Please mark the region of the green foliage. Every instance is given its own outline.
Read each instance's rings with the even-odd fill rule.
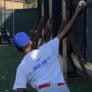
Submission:
[[[34,0],[25,0],[26,3],[30,3]]]
[[[37,6],[37,0],[32,0],[32,4],[31,2],[33,8],[36,8]]]
[[[37,0],[25,0],[25,2],[31,4],[32,6],[32,8],[36,8],[37,6]]]

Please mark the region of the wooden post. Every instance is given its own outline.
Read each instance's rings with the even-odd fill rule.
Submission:
[[[44,17],[44,0],[41,0],[41,15],[43,19]],[[44,20],[43,22],[43,27],[41,31],[40,29],[41,33],[40,33],[42,37],[42,34],[44,31]],[[41,37],[38,42],[38,48],[40,46],[42,39],[43,38]]]
[[[49,4],[49,17],[46,23],[43,34],[41,44],[42,44],[48,41],[49,39],[50,41],[50,38],[52,31],[51,29],[53,24],[52,17],[52,0],[48,0]]]
[[[42,34],[42,31],[44,27],[44,0],[41,0],[41,19],[40,20],[37,28],[35,34],[33,41],[33,47],[32,48],[34,49],[38,47],[40,43],[40,40],[42,39],[39,39]]]
[[[47,35],[46,42],[49,41],[52,33],[52,28],[53,24],[52,15],[52,0],[49,0],[49,24],[48,29],[49,27]]]
[[[64,60],[63,64],[64,76],[66,80],[67,78],[67,38],[64,38],[63,41],[63,62]],[[62,22],[65,23],[66,21],[66,0],[62,0]]]
[[[83,59],[82,58],[82,57],[80,53],[80,51],[76,43],[76,41],[72,33],[70,32],[68,36],[70,42],[73,48],[74,52],[76,55],[78,60],[83,72],[84,76],[84,78],[89,78],[89,76],[85,67],[85,63]]]

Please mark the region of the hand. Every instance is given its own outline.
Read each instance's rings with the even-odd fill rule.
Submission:
[[[81,0],[78,5],[75,12],[75,15],[80,16],[86,8],[87,7],[87,3],[83,0]]]

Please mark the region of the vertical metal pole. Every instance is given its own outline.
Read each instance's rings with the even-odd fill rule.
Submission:
[[[4,27],[6,27],[6,11],[5,13],[6,7],[6,0],[4,0]]]
[[[0,3],[0,27],[2,26],[2,7]],[[0,2],[1,3],[1,2]]]
[[[63,41],[63,59],[64,63],[63,61],[63,66],[64,70],[63,68],[64,72],[64,76],[66,80],[67,78],[67,38],[64,38]],[[62,22],[65,23],[66,21],[66,0],[62,0]]]
[[[42,14],[41,14],[43,18],[44,16],[44,0],[41,0],[41,3],[42,7],[41,5]]]
[[[49,18],[52,18],[52,0],[49,0]]]
[[[15,32],[14,27],[15,27],[14,24],[15,20],[14,19],[14,0],[13,1],[13,37]]]

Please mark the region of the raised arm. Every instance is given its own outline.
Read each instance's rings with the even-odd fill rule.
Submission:
[[[71,19],[62,31],[62,32],[57,35],[57,37],[61,40],[67,35],[65,34],[69,34],[68,33],[72,27],[73,27],[76,22],[77,18],[82,14],[85,9],[87,4],[86,3],[85,1],[81,0],[78,5],[72,18]]]

